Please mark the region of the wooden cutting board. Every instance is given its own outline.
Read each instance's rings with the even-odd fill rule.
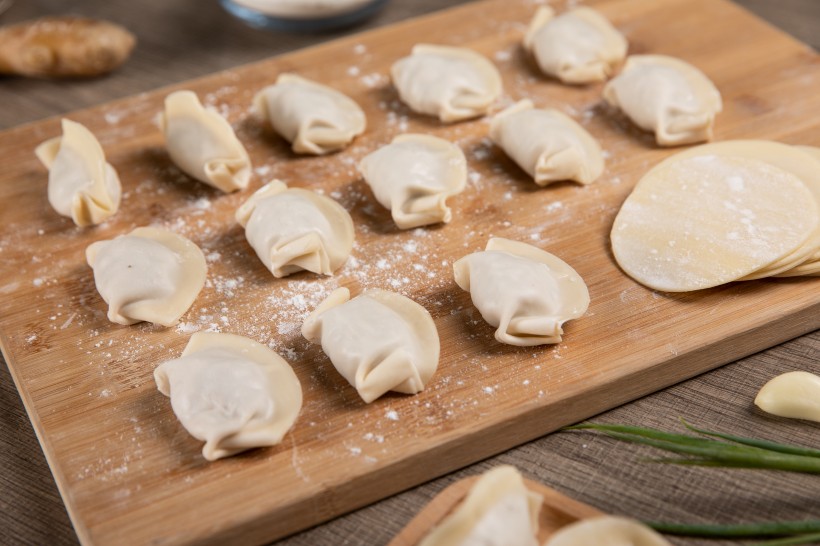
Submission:
[[[656,149],[651,138],[601,106],[601,86],[567,87],[540,76],[518,46],[536,4],[528,0],[479,2],[69,115],[98,136],[124,184],[122,211],[102,226],[81,230],[52,211],[46,201],[46,172],[31,153],[39,142],[59,134],[58,118],[30,124],[0,134],[0,306],[0,342],[80,539],[87,544],[261,543],[295,532],[628,401],[820,326],[820,279],[763,280],[677,296],[649,291],[619,272],[609,251],[608,232],[618,208],[641,174],[675,150]],[[693,62],[713,79],[723,94],[726,110],[717,118],[716,139],[764,138],[820,146],[820,63],[815,52],[728,2],[713,0],[605,0],[593,3],[629,37],[631,53],[666,53]],[[564,182],[541,190],[486,140],[487,120],[445,126],[403,108],[387,78],[388,67],[417,41],[466,45],[490,57],[503,73],[506,102],[530,96],[537,105],[562,108],[584,124],[607,150],[607,170],[599,182],[586,188]],[[211,330],[243,334],[273,347],[293,365],[306,393],[303,413],[282,444],[210,464],[201,457],[201,444],[184,431],[153,384],[152,371],[161,361],[178,356],[192,331]],[[299,337],[300,322],[333,288],[344,285],[355,293],[370,286],[394,289],[413,297],[433,313],[442,341],[441,364],[427,390],[416,396],[389,395],[366,406],[318,350]],[[567,324],[564,344],[536,348],[502,346],[452,279],[451,264],[466,253],[482,249],[491,234],[529,242],[563,257],[586,279],[593,299],[587,316]],[[87,244],[149,224],[165,226],[196,241],[208,256],[209,276],[206,288],[176,329],[110,324],[83,255]],[[253,254],[232,217],[249,192],[273,177],[330,194],[349,209],[357,226],[357,245],[346,267],[331,279],[302,274],[275,280]],[[458,142],[467,154],[471,174],[467,191],[451,200],[455,219],[446,226],[399,232],[355,173],[357,160],[403,131],[427,132]],[[367,111],[369,130],[344,152],[323,158],[292,156],[286,143],[262,129],[248,114],[252,94],[284,71],[293,71],[343,90]],[[177,88],[190,88],[229,118],[253,159],[256,176],[250,191],[227,196],[190,181],[169,163],[155,119],[166,93]]]

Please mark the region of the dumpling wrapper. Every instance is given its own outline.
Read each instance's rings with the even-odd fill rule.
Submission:
[[[330,275],[345,263],[352,249],[355,235],[353,222],[348,212],[334,200],[311,191],[297,188],[288,188],[282,181],[274,180],[254,193],[236,212],[236,219],[245,228],[246,238],[266,267],[278,278],[300,271],[305,270],[319,274]]]
[[[766,161],[739,155],[741,148],[727,142],[706,145],[674,155],[647,172],[624,203],[614,222],[610,237],[615,258],[622,270],[646,287],[669,292],[683,292],[703,289],[746,278],[765,267],[791,255],[814,237],[820,223],[820,210],[810,189],[795,173],[801,170],[796,164],[787,171]]]
[[[320,155],[343,149],[357,136],[363,133],[366,127],[366,116],[357,103],[339,91],[293,74],[280,74],[275,85],[264,87],[253,99],[255,111],[269,121],[276,132],[291,143],[295,153]]]
[[[391,66],[391,77],[402,101],[418,113],[436,116],[443,122],[448,123],[478,117],[487,113],[502,91],[502,81],[498,70],[488,59],[467,48],[422,44],[416,44],[412,50],[412,54],[397,61]]]
[[[539,525],[538,515],[543,501],[542,496],[528,490],[521,475],[514,467],[505,465],[496,467],[484,473],[473,485],[462,503],[425,537],[420,541],[419,546],[538,546],[537,535]]]
[[[554,109],[535,109],[531,101],[525,98],[495,116],[490,125],[490,139],[500,147],[525,171],[532,177],[537,185],[544,186],[556,181],[570,180],[585,184],[593,183],[604,171],[604,161],[600,145],[586,130],[568,116]]]
[[[319,344],[341,375],[354,387],[365,402],[369,403],[390,391],[414,395],[423,390],[438,367],[440,344],[437,330],[429,312],[417,303],[397,293],[376,289],[368,290],[351,300],[348,288],[338,288],[308,316],[301,328],[302,335],[310,342]]]
[[[404,134],[395,137],[390,144],[382,147],[363,158],[359,165],[359,171],[381,205],[391,210],[392,217],[398,227],[404,229],[441,222],[448,223],[452,217],[451,209],[446,205],[447,198],[463,191],[467,177],[467,164],[463,153],[458,146],[446,140],[428,135],[416,134]]]
[[[546,6],[542,6],[537,11],[524,38],[524,47],[533,54],[540,69],[546,74],[556,77],[566,84],[583,84],[604,81],[626,57],[628,45],[624,36],[613,27],[609,21],[596,10],[586,7],[575,8],[556,17],[554,11]]]
[[[49,170],[48,195],[49,204],[61,215],[70,218],[80,227],[99,224],[117,212],[121,198],[121,185],[116,170],[106,161],[102,147],[94,136],[85,126],[67,119],[61,119],[63,135],[43,142],[34,150],[38,158]]]
[[[760,390],[756,397],[754,402],[759,408],[768,413],[783,417],[801,419],[820,422],[820,376],[804,371],[795,371],[782,374],[767,382]]]
[[[573,268],[552,254],[527,244],[501,238],[491,238],[488,242],[485,251],[473,253],[455,262],[454,267],[455,280],[459,287],[470,293],[472,301],[488,324],[496,328],[495,337],[499,342],[519,346],[530,346],[557,343],[562,340],[563,322],[580,317],[587,311],[590,299],[588,290],[583,280]]]
[[[143,227],[111,240],[98,241],[90,245],[86,251],[87,262],[93,269],[95,284],[103,300],[109,305],[108,316],[110,321],[125,325],[145,321],[164,326],[173,326],[190,307],[204,285],[207,269],[205,258],[200,248],[186,238],[166,230],[148,227]]]
[[[228,193],[246,188],[251,178],[251,162],[246,150],[235,134],[230,124],[217,112],[204,108],[194,92],[185,90],[172,93],[165,98],[165,110],[160,117],[160,126],[165,135],[168,153],[175,164],[184,172],[195,179]]]
[[[657,144],[661,146],[673,146],[711,140],[715,117],[722,109],[721,95],[711,80],[698,69],[682,60],[662,55],[633,55],[628,57],[622,72],[604,87],[603,96],[608,104],[621,110],[640,128],[655,134]]]
[[[647,526],[637,521],[621,517],[604,516],[595,518],[584,519],[563,527],[551,536],[543,546],[672,546],[665,538]]]
[[[302,406],[302,390],[298,378],[285,360],[265,346],[245,337],[231,334],[199,332],[192,335],[180,358],[164,362],[154,370],[154,377],[159,391],[170,398],[173,411],[186,430],[194,437],[206,442],[201,453],[210,462],[252,448],[277,445],[294,423]]]

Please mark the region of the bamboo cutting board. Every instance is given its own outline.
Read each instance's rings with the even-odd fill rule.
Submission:
[[[227,196],[189,180],[170,164],[154,121],[168,88],[69,115],[95,132],[123,181],[124,198],[120,212],[103,226],[81,230],[49,209],[45,192],[47,174],[31,153],[39,142],[59,134],[58,118],[0,133],[0,200],[3,204],[0,236],[0,342],[81,541],[88,544],[262,543],[302,529],[620,404],[820,326],[820,279],[767,280],[736,284],[693,294],[666,295],[642,288],[620,272],[609,253],[608,232],[620,204],[643,172],[674,151],[655,149],[653,140],[601,106],[599,86],[567,87],[539,76],[518,45],[535,6],[530,0],[495,0],[466,6],[229,71],[175,87],[192,89],[234,123],[254,162],[256,177],[249,191]],[[629,37],[631,53],[664,53],[687,59],[708,74],[724,94],[725,110],[718,118],[716,139],[763,138],[820,146],[820,64],[815,52],[727,2],[711,0],[605,0],[593,3]],[[561,184],[541,190],[486,140],[486,120],[447,126],[413,114],[400,104],[386,76],[391,63],[423,41],[470,46],[492,59],[503,73],[506,102],[530,96],[537,105],[563,108],[588,128],[608,153],[607,171],[596,185]],[[243,334],[273,347],[293,365],[306,393],[302,414],[282,445],[211,463],[200,457],[201,444],[184,432],[151,379],[156,364],[179,355],[190,334],[201,329]],[[416,396],[389,395],[365,406],[322,354],[299,337],[300,322],[334,287],[345,285],[355,293],[372,286],[396,290],[413,297],[433,313],[442,341],[442,363],[426,391]],[[466,253],[482,249],[491,234],[522,240],[558,254],[577,270],[589,285],[592,301],[588,315],[567,325],[564,344],[533,349],[502,346],[452,279],[451,264]],[[206,288],[177,328],[111,325],[83,257],[86,245],[149,224],[164,226],[191,238],[203,248],[210,266]],[[252,190],[276,176],[292,185],[325,191],[349,209],[357,226],[357,245],[346,267],[330,279],[306,274],[275,280],[254,256],[232,214]],[[446,226],[399,232],[354,171],[357,160],[403,131],[428,132],[460,143],[469,161],[468,190],[451,200],[455,220]],[[285,143],[263,129],[247,114],[252,95],[283,71],[295,71],[347,92],[368,114],[369,130],[344,152],[323,158],[294,157]]]

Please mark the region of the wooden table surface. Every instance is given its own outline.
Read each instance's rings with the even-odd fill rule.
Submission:
[[[524,474],[602,510],[644,519],[684,522],[736,522],[820,517],[820,477],[768,472],[672,467],[644,463],[645,450],[586,433],[555,433],[280,542],[287,545],[366,545],[386,543],[440,490],[460,478],[502,463],[517,465]],[[9,78],[0,78],[0,129],[145,91],[317,43],[357,31],[464,2],[460,0],[396,0],[363,26],[335,33],[295,35],[249,29],[223,12],[215,0],[145,0],[136,3],[123,0],[18,0],[0,19],[0,25],[49,14],[74,13],[109,19],[121,23],[137,35],[139,44],[130,61],[119,72],[99,80],[56,82]],[[814,332],[606,413],[593,420],[677,429],[680,416],[705,428],[820,447],[820,425],[771,417],[757,410],[751,403],[758,389],[774,375],[799,369],[820,373],[820,332]],[[0,544],[75,544],[77,540],[34,433],[6,366],[0,368]],[[814,47],[820,47],[820,3],[815,0],[741,0],[744,5]],[[706,541],[674,539],[675,544],[698,544]]]

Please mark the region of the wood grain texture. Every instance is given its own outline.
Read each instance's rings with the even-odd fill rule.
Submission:
[[[816,354],[816,349],[817,351],[816,343],[813,345],[808,345],[809,349],[813,349],[814,351],[815,356]],[[310,542],[311,539],[304,539],[304,538],[301,540],[305,540],[304,544],[313,543],[317,543],[315,542]],[[359,535],[355,535],[351,533],[350,535],[349,533],[348,539],[351,539]],[[192,452],[195,453],[196,451],[196,446],[192,447]],[[320,535],[316,535],[315,533],[312,535],[304,535],[307,536],[313,536],[314,538],[317,536],[322,536]],[[511,169],[510,165],[508,163],[506,166],[507,169]],[[207,195],[205,196],[209,198],[214,197],[211,195]],[[489,329],[485,329],[485,335],[488,330]],[[330,535],[325,535],[326,537],[329,536],[333,536],[332,534]],[[298,536],[297,538],[293,540],[299,540]],[[522,180],[522,187],[523,185],[523,178]],[[367,542],[360,542],[363,543],[369,543]],[[498,160],[503,162],[503,158],[502,160]],[[480,245],[475,245],[478,246],[482,246]],[[369,536],[373,536],[375,535],[371,535]],[[184,434],[183,437],[184,439]]]
[[[477,475],[457,481],[448,487],[427,504],[387,546],[415,546],[459,506],[478,479]],[[537,537],[540,545],[557,531],[566,526],[581,520],[604,515],[599,510],[568,497],[551,488],[537,482],[525,479],[524,483],[528,490],[542,496],[542,501],[538,516],[539,526]]]

